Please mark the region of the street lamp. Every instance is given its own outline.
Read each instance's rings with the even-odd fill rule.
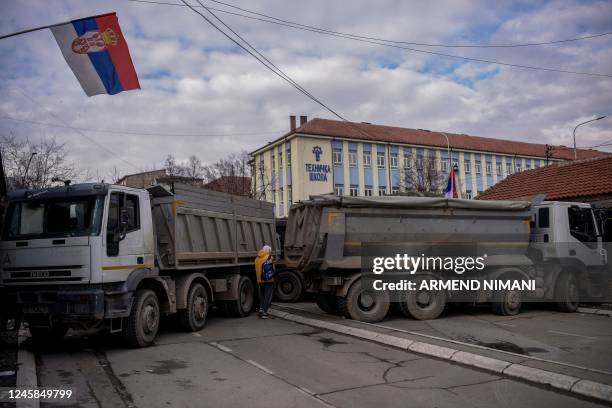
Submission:
[[[32,152],[26,167],[23,179],[23,184],[25,188],[26,186],[27,174],[32,160],[35,155],[38,153],[36,152]]]
[[[448,136],[443,132],[437,132],[440,134],[444,136],[447,142],[447,152],[449,164],[449,168],[453,167],[451,165],[452,161],[450,151],[450,145]]]
[[[574,152],[574,160],[578,159],[577,158],[576,136],[576,129],[580,126],[589,123],[606,118],[606,116],[600,116],[600,117],[590,120],[580,123],[575,127],[573,132]]]

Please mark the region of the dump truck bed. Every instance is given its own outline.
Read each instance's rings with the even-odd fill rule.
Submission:
[[[437,198],[390,196],[386,197],[343,197],[330,195],[312,196],[310,200],[292,205],[288,218],[284,244],[284,256],[287,266],[306,272],[330,268],[353,269],[360,267],[363,248],[369,244],[444,243],[466,243],[501,244],[504,254],[524,254],[529,244],[530,203],[523,201],[483,201]]]
[[[240,266],[252,264],[258,250],[265,244],[272,246],[274,255],[278,252],[278,248],[273,209],[273,204],[244,197],[208,190],[204,188],[185,184],[174,183],[171,187],[154,186],[148,189],[152,196],[152,211],[156,237],[156,257],[161,270],[201,269]]]

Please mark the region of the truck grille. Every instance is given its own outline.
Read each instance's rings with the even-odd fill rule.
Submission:
[[[64,265],[60,266],[28,267],[4,268],[4,271],[10,273],[10,277],[4,279],[8,282],[31,282],[64,281],[78,281],[82,279],[79,277],[72,277],[72,269],[81,269],[83,265]]]

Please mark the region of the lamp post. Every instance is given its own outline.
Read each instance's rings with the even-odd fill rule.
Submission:
[[[600,117],[590,120],[580,123],[577,125],[575,127],[573,131],[574,154],[574,160],[578,159],[577,158],[576,136],[576,129],[580,126],[589,123],[606,118],[606,116],[600,116]]]
[[[28,162],[24,173],[23,182],[24,187],[26,187],[27,174],[32,160],[33,158],[37,153],[38,152],[32,152]]]
[[[449,170],[452,166],[452,160],[450,152],[450,145],[448,136],[443,132],[437,132],[444,136],[447,142],[447,152],[449,164]]]

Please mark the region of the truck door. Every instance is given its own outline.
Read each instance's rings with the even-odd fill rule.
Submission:
[[[141,226],[141,218],[139,195],[115,191],[110,194],[107,216],[106,229],[106,252],[103,264],[103,282],[124,281],[131,271],[144,265],[145,252],[144,245],[144,235]]]
[[[569,247],[570,255],[575,257],[587,266],[601,266],[605,261],[605,256],[602,245],[601,237],[598,232],[594,215],[591,208],[572,205],[567,208],[568,224],[571,243]]]

